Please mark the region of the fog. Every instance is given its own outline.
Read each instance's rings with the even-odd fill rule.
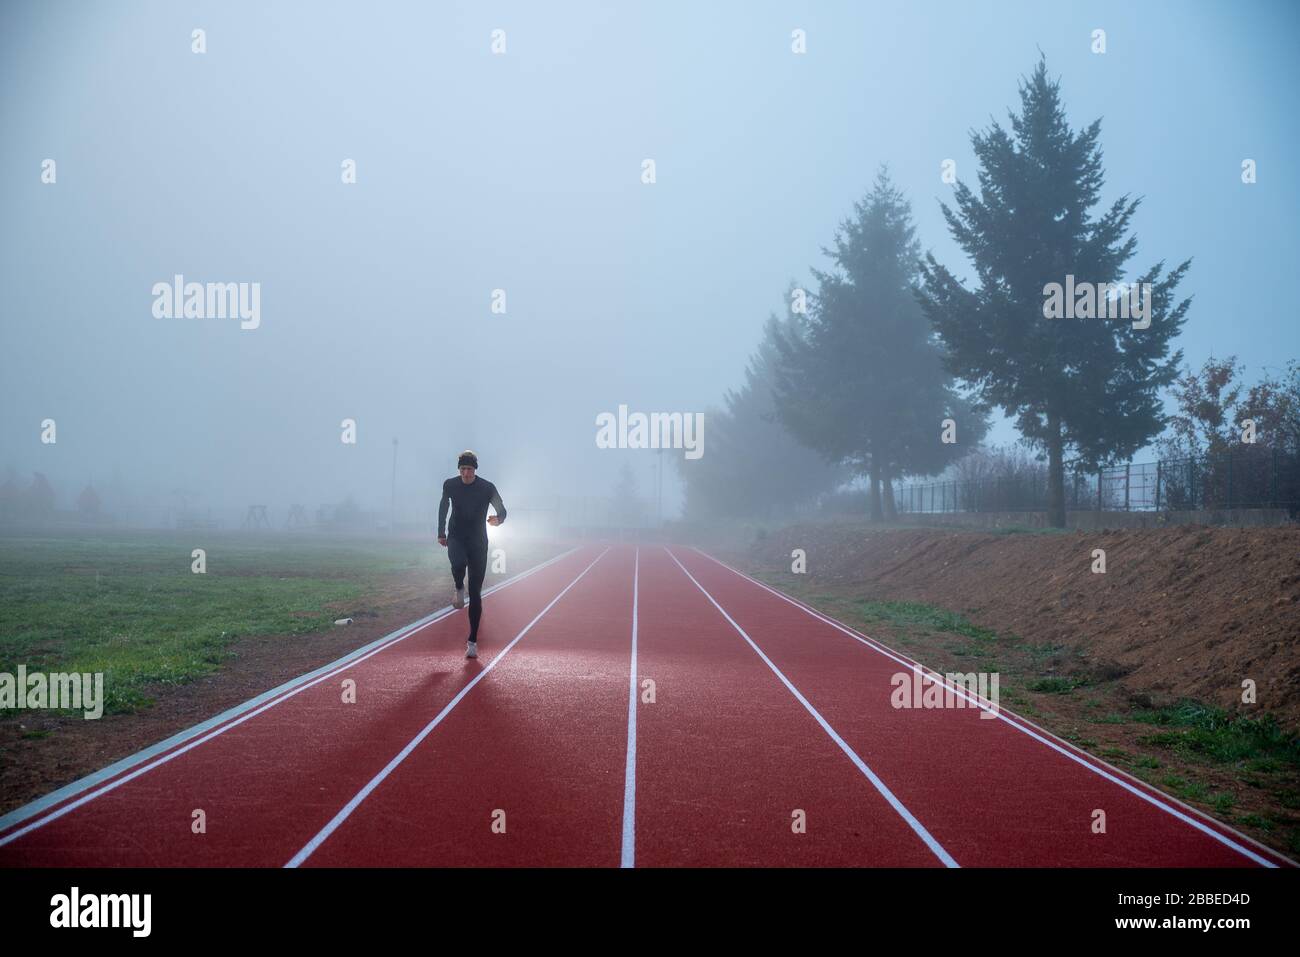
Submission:
[[[912,205],[921,247],[969,275],[939,211],[945,158],[972,184],[976,167],[969,135],[1018,103],[1017,84],[1044,55],[1075,128],[1102,117],[1106,204],[1125,193],[1145,197],[1132,228],[1141,241],[1136,265],[1195,260],[1181,291],[1195,300],[1179,342],[1190,363],[1234,353],[1254,372],[1300,354],[1293,295],[1300,146],[1289,92],[1300,87],[1294,50],[1299,16],[1291,3],[565,3],[5,3],[0,14],[0,464],[25,485],[36,470],[49,476],[64,509],[88,482],[142,519],[182,500],[237,523],[249,504],[266,504],[278,526],[292,503],[314,509],[352,496],[363,508],[387,512],[395,473],[398,519],[427,522],[461,449],[472,448],[509,507],[612,494],[626,463],[642,496],[653,498],[660,455],[650,449],[604,448],[596,441],[601,413],[708,413],[739,383],[769,315],[784,313],[789,284],[810,285],[837,228],[885,165]],[[258,283],[258,319],[158,317],[156,284]],[[683,500],[676,469],[665,470],[664,512],[675,515]],[[1239,170],[1244,157],[1258,161],[1259,183],[1244,190]],[[989,439],[1013,441],[1012,424],[995,416]],[[1093,29],[1107,30],[1107,53],[1089,50]],[[791,53],[792,30],[806,30],[807,54]],[[193,52],[192,30],[203,29],[206,52]],[[41,181],[45,160],[55,160],[56,181]],[[42,441],[45,420],[54,420],[57,441]],[[643,182],[644,160],[654,160],[655,182]],[[790,468],[820,467],[814,453]],[[352,419],[357,442],[340,440]]]

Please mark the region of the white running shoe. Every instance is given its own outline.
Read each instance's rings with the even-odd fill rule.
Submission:
[[[459,609],[465,607],[465,592],[463,587],[456,589],[452,604],[454,608]]]
[[[471,659],[477,658],[477,643],[474,641],[468,641],[467,643],[466,658]]]

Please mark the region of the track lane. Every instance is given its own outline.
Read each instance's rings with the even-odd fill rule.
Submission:
[[[627,698],[636,554],[632,547],[613,547],[517,643],[468,693],[307,857],[303,866],[330,867],[361,863],[386,866],[618,866],[620,859],[627,733]]]
[[[639,640],[640,680],[654,680],[655,704],[641,704],[638,713],[636,826],[638,866],[943,866],[940,860],[894,810],[667,554],[663,547],[642,547]],[[806,833],[794,833],[795,811],[803,811]]]
[[[858,759],[960,866],[1248,866],[1289,861],[1085,755],[1068,754],[1044,732],[1018,720],[982,720],[977,709],[899,710],[890,706],[891,677],[911,667],[906,657],[858,637],[691,548],[616,546],[582,574],[605,547],[587,546],[486,599],[479,661],[463,659],[464,611],[426,625],[255,715],[227,723],[221,733],[0,848],[0,866],[280,866],[324,828],[450,701],[465,696],[306,861],[307,866],[402,865],[723,866],[941,866],[943,862],[855,764]],[[634,587],[637,595],[638,675],[630,674]],[[465,690],[526,625],[530,630],[473,688]],[[357,681],[357,704],[341,702],[341,679]],[[654,704],[631,696],[646,678],[654,681]],[[208,833],[193,834],[191,811],[205,811]],[[1095,809],[1106,811],[1107,834],[1091,832]],[[492,811],[506,813],[506,834],[492,832]],[[806,814],[806,834],[790,828],[795,809]]]
[[[55,819],[48,819],[76,801],[70,800],[0,836],[0,866],[281,866],[395,751],[474,676],[473,664],[463,658],[467,613],[459,611],[423,627],[361,662],[147,771]],[[587,546],[486,597],[480,636],[481,655],[501,647],[599,552],[594,546]],[[356,704],[343,703],[343,680],[356,681]],[[204,811],[207,833],[193,833],[194,810]]]
[[[1253,855],[1270,863],[1286,861],[1226,829],[1198,821],[1240,847],[1238,851],[1002,720],[982,718],[977,708],[897,709],[891,706],[892,677],[910,667],[860,643],[791,601],[778,596],[694,549],[674,547],[671,552],[687,567],[907,804],[963,866],[1204,867],[1259,866]],[[1105,811],[1106,834],[1093,833],[1094,811]]]

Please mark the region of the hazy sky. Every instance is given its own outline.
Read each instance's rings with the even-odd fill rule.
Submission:
[[[212,505],[323,503],[353,492],[368,506],[388,506],[393,436],[399,437],[399,501],[414,513],[469,445],[510,505],[560,493],[608,495],[625,460],[650,492],[653,453],[595,448],[595,416],[625,403],[634,411],[704,411],[736,383],[768,313],[781,310],[788,280],[811,284],[809,271],[884,161],[914,204],[921,243],[962,274],[968,272],[939,215],[941,161],[955,158],[959,178],[975,182],[968,132],[1018,106],[1017,83],[1044,51],[1076,128],[1101,116],[1108,202],[1124,191],[1143,196],[1133,271],[1195,257],[1185,291],[1196,296],[1181,343],[1189,362],[1236,352],[1252,377],[1300,355],[1300,325],[1290,293],[1298,249],[1297,5],[1286,2],[621,3],[5,2],[0,11],[0,465],[58,475],[64,495],[118,468],[131,486],[198,489]],[[155,319],[151,287],[180,273],[189,281],[261,283],[261,327],[243,331],[235,320]],[[57,445],[39,443],[42,419],[57,420]],[[358,445],[339,441],[344,417],[358,421]],[[1257,160],[1258,183],[1240,182],[1244,158]],[[506,290],[507,314],[489,311],[494,288]],[[793,29],[807,31],[807,54],[791,53]],[[57,161],[57,184],[41,183],[41,162]],[[641,184],[643,159],[656,161],[657,184]],[[357,161],[357,184],[341,183],[343,160]],[[206,30],[207,53],[191,52],[192,29]],[[492,54],[492,30],[505,30],[506,54]],[[1106,30],[1106,53],[1090,52],[1095,28]]]

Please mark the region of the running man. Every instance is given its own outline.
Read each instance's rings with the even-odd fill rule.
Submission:
[[[506,511],[498,491],[492,482],[476,477],[478,462],[474,451],[466,450],[460,454],[458,461],[459,477],[449,478],[444,482],[438,517],[438,543],[448,549],[456,591],[453,606],[458,609],[465,606],[465,575],[468,566],[469,608],[470,631],[467,643],[466,658],[477,658],[477,636],[482,610],[481,587],[485,576],[488,553],[488,540],[485,524],[499,526],[506,518]],[[446,524],[448,504],[453,505],[450,527]],[[495,515],[487,517],[489,504],[495,511]]]

